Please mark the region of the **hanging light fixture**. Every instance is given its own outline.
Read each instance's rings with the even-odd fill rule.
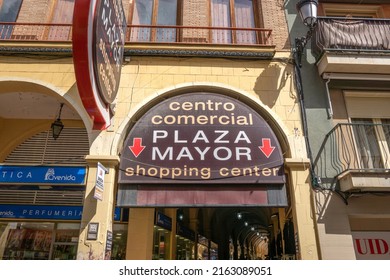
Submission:
[[[301,0],[297,3],[296,8],[303,22],[309,29],[306,36],[295,38],[295,48],[296,60],[300,68],[301,67],[301,63],[303,52],[305,48],[307,43],[312,36],[313,30],[316,25],[317,21],[317,16],[318,0]]]
[[[61,114],[64,103],[61,103],[59,112],[58,117],[51,125],[52,135],[55,140],[59,137],[61,132],[64,127],[64,126],[61,120]]]
[[[184,220],[184,213],[183,209],[179,208],[178,210],[177,208],[177,220],[182,221]]]
[[[311,29],[314,27],[317,21],[317,16],[318,0],[302,0],[297,3],[296,7],[301,18],[304,24],[310,28]]]

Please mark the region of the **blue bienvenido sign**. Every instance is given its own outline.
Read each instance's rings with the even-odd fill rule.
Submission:
[[[86,167],[80,166],[16,166],[0,165],[0,184],[4,183],[9,184],[17,183],[18,184],[44,184],[53,185],[57,184],[66,185],[81,185],[85,184],[86,171]]]
[[[37,219],[70,220],[81,220],[82,216],[83,206],[52,206],[30,205],[4,205],[0,205],[0,218],[15,219]],[[121,213],[120,212],[120,208],[115,208],[114,217],[114,221],[119,221]]]
[[[169,217],[157,211],[155,224],[163,228],[168,230],[172,230],[172,219]]]

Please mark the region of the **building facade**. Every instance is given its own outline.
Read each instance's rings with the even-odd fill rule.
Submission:
[[[316,230],[317,217],[313,210],[313,193],[310,178],[310,161],[307,154],[299,93],[295,90],[294,69],[283,1],[210,0],[170,1],[122,0],[127,26],[119,86],[115,99],[106,108],[110,115],[108,125],[99,127],[91,111],[85,107],[86,101],[79,84],[88,83],[88,76],[76,79],[74,55],[76,51],[72,43],[75,0],[1,0],[0,5],[1,62],[0,73],[0,168],[0,258],[8,259],[319,259],[320,253]],[[57,119],[64,125],[60,135],[53,137],[53,125]]]
[[[389,197],[390,183],[388,177],[389,165],[389,103],[390,99],[389,64],[389,21],[390,1],[328,1],[323,0],[318,2],[318,16],[317,23],[311,34],[296,15],[296,1],[287,1],[286,10],[292,40],[309,34],[306,38],[310,40],[303,52],[301,68],[297,68],[301,75],[301,79],[308,125],[308,137],[311,149],[312,177],[313,187],[315,191],[314,200],[321,259],[389,259]]]

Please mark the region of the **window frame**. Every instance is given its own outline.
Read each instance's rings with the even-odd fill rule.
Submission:
[[[363,5],[345,4],[323,3],[322,2],[320,11],[321,15],[328,17],[346,17],[371,18],[384,18],[384,13],[382,7],[379,5]]]
[[[386,136],[383,126],[382,120],[386,120],[390,121],[390,112],[388,109],[390,105],[390,91],[376,91],[374,90],[370,91],[362,90],[364,91],[354,90],[342,90],[344,102],[346,117],[349,123],[353,124],[355,119],[371,120],[374,130],[375,136],[379,150],[379,154],[383,163],[381,169],[390,169],[390,143],[387,143]],[[359,143],[355,134],[355,130],[353,128],[352,139],[353,143],[355,146],[354,151],[358,164],[365,169],[375,169],[375,167],[363,167],[362,157],[359,152]]]
[[[390,148],[389,150],[390,143],[387,142],[384,130],[382,126],[383,125],[382,120],[386,119],[374,118],[350,118],[350,123],[354,124],[358,123],[360,124],[363,122],[359,122],[359,119],[370,121],[372,125],[374,134],[376,141],[376,146],[377,146],[381,162],[380,163],[380,167],[375,167],[373,158],[371,157],[367,163],[362,161],[362,156],[360,151],[361,146],[356,133],[355,127],[353,127],[353,139],[355,143],[355,151],[359,165],[363,169],[390,169],[390,159],[389,161],[390,153]],[[371,164],[369,161],[373,161]],[[385,120],[390,120],[389,118]],[[368,135],[363,135],[366,137]]]
[[[153,0],[151,19],[151,24],[149,25],[156,26],[157,26],[158,16],[158,9],[160,0]],[[180,24],[182,15],[183,4],[182,3],[183,0],[175,0],[177,1],[176,12],[176,26]],[[150,36],[149,40],[144,42],[159,42],[157,39],[157,29],[159,28],[150,28]],[[136,0],[134,0],[131,4],[129,22],[134,25],[133,21],[136,3]],[[181,41],[179,37],[180,33],[178,29],[176,29],[176,33],[175,40],[172,42],[176,42]],[[163,26],[165,25],[160,25]]]
[[[229,0],[229,12],[230,26],[227,28],[238,28],[237,25],[236,19],[235,4],[235,0]],[[247,27],[250,28],[256,28],[260,26],[260,21],[258,5],[258,0],[252,0],[252,9],[254,20],[254,26],[252,27]],[[210,28],[214,27],[212,21],[213,23],[212,4],[212,0],[209,0],[209,26]],[[236,44],[238,43],[237,38],[237,30],[232,30],[231,35],[231,41],[230,43]],[[257,33],[256,32],[255,37],[256,43],[259,43],[261,41]],[[212,32],[210,32],[210,37],[209,39],[211,43],[213,40],[212,36],[213,38]]]

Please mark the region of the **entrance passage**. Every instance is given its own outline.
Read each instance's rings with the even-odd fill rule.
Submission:
[[[294,233],[294,227],[292,219],[286,217],[284,208],[261,207],[246,207],[204,208],[154,208],[154,214],[153,237],[152,259],[159,260],[169,259],[186,260],[238,260],[242,259],[253,260],[282,259],[297,259],[297,254]],[[133,239],[129,234],[128,238]]]

